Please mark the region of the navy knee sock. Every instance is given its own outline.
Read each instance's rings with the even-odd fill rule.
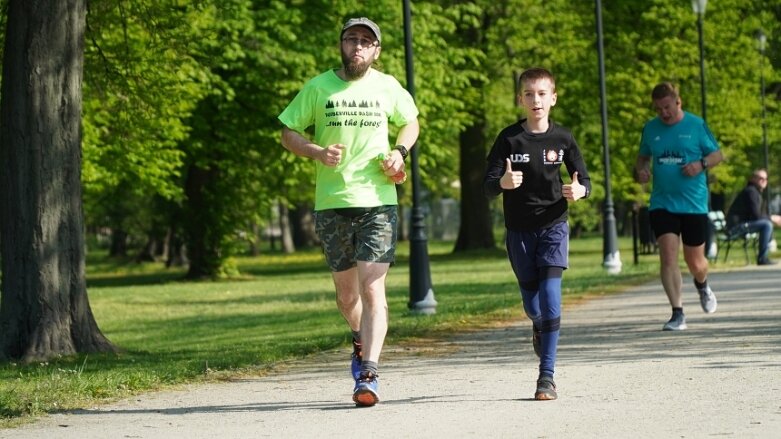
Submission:
[[[549,278],[540,281],[540,298],[541,320],[540,324],[541,334],[541,340],[540,375],[547,375],[552,377],[554,374],[557,350],[560,331],[561,311],[561,277],[557,278]]]

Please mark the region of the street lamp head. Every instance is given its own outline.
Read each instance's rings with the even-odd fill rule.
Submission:
[[[700,15],[704,15],[706,8],[707,4],[707,0],[692,0],[692,7],[695,13]]]
[[[766,36],[766,35],[761,28],[756,32],[756,36],[759,43],[759,48],[760,52],[764,52],[765,50],[767,37]]]

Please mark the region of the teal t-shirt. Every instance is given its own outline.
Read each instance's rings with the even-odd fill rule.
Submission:
[[[653,177],[650,210],[665,209],[672,213],[687,214],[706,214],[708,210],[708,190],[706,173],[702,172],[692,177],[684,175],[681,168],[686,164],[697,161],[720,148],[703,119],[685,111],[683,119],[674,125],[666,125],[658,117],[647,122],[643,129],[640,150],[641,155],[651,157]]]
[[[395,78],[371,68],[359,81],[344,81],[332,70],[311,79],[278,117],[281,122],[291,130],[304,133],[310,126],[314,126],[313,141],[322,147],[337,144],[345,145],[341,163],[335,167],[328,167],[316,160],[316,181],[315,210],[350,207],[372,207],[398,204],[394,183],[382,171],[377,157],[390,151],[388,122],[401,127],[416,120],[418,111],[412,97]]]

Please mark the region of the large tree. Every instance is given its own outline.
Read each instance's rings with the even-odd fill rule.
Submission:
[[[2,302],[0,306],[0,357],[31,362],[82,352],[105,352],[116,350],[99,330],[89,305],[86,288],[83,219],[81,193],[81,92],[86,2],[82,0],[9,0],[2,77],[2,98],[0,104],[0,223],[2,270]]]

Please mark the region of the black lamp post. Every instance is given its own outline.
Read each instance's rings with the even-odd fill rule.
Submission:
[[[428,254],[423,211],[421,205],[421,181],[418,160],[418,148],[414,147],[410,150],[413,202],[410,235],[410,299],[407,306],[413,314],[436,314],[436,303],[432,286]],[[409,0],[403,0],[406,74],[407,88],[414,99],[415,94],[413,60],[411,24],[411,13]]]
[[[703,28],[704,16],[707,4],[707,0],[691,0],[693,10],[697,16],[698,41],[699,47],[701,106],[701,116],[703,120],[707,122],[706,80],[705,76]],[[716,249],[713,245],[715,239],[712,227],[709,227],[705,247],[706,256],[710,258],[715,254],[712,248]],[[709,212],[712,208],[710,193],[707,202]],[[706,186],[708,184],[706,176]]]
[[[622,266],[617,244],[617,233],[611,187],[610,158],[608,138],[607,109],[605,75],[603,43],[603,33],[601,0],[596,0],[596,23],[600,89],[603,153],[605,196],[603,225],[604,229],[603,246],[603,265],[606,269],[608,274],[617,274],[621,272]]]
[[[757,33],[757,37],[759,45],[759,50],[761,55],[760,66],[760,89],[762,112],[762,135],[764,158],[764,169],[769,173],[769,154],[767,136],[766,111],[765,102],[765,85],[763,68],[764,66],[766,39],[766,34],[760,29]],[[764,192],[766,214],[769,214],[770,191],[768,187]]]
[[[697,17],[697,23],[699,43],[699,50],[701,93],[701,107],[702,105],[701,114],[702,118],[707,121],[706,87],[704,57],[703,26],[704,16],[707,4],[707,0],[692,0],[692,7]]]
[[[621,272],[621,255],[618,251],[618,234],[616,230],[616,219],[613,207],[613,197],[610,185],[610,148],[607,135],[607,94],[605,84],[605,61],[604,48],[602,42],[602,0],[596,0],[597,32],[597,55],[599,59],[599,94],[602,111],[602,151],[605,170],[605,200],[603,224],[604,230],[604,236],[602,240],[602,253],[604,257],[602,264],[609,274],[617,274]]]

